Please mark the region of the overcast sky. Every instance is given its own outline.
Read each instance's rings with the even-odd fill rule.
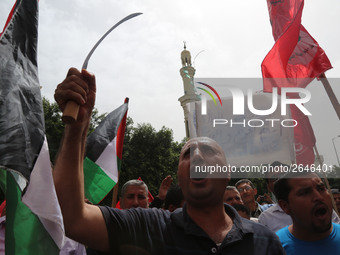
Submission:
[[[173,1],[137,0],[122,1],[102,0],[40,0],[39,46],[38,54],[40,82],[42,87],[42,95],[52,101],[55,88],[64,78],[70,66],[80,68],[88,52],[101,36],[114,24],[124,17],[137,11],[144,14],[123,24],[110,34],[97,49],[89,63],[88,70],[96,74],[97,84],[97,97],[96,106],[100,113],[110,112],[124,102],[125,97],[130,97],[129,112],[135,123],[149,122],[158,130],[164,125],[173,130],[175,140],[180,141],[185,135],[183,111],[177,99],[183,95],[183,86],[179,71],[181,67],[180,54],[183,49],[183,41],[187,41],[187,48],[191,53],[196,70],[196,77],[250,77],[261,78],[260,64],[274,43],[265,0],[228,1],[224,0],[205,1],[201,0]],[[301,22],[325,51],[334,68],[325,74],[329,77],[340,78],[340,34],[339,30],[340,20],[340,0],[306,0]],[[312,112],[311,121],[315,132],[319,153],[323,155],[327,164],[338,164],[331,139],[340,134],[340,125],[322,85],[318,82],[309,86],[313,98],[307,108]],[[0,0],[0,27],[2,28],[9,12],[15,0]],[[340,98],[340,82],[331,86]],[[334,141],[340,154],[340,137]]]

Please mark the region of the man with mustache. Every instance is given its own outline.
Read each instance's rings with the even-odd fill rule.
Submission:
[[[340,225],[332,222],[332,205],[330,195],[321,179],[317,174],[308,172],[290,173],[281,177],[274,185],[274,192],[280,206],[286,214],[290,215],[293,224],[286,227],[276,232],[283,246],[286,251],[287,255],[299,254],[340,254]]]
[[[178,180],[186,202],[183,209],[178,209],[172,213],[159,209],[132,208],[128,210],[119,210],[115,208],[91,205],[84,203],[83,159],[86,141],[86,137],[95,100],[96,86],[94,76],[84,70],[80,71],[71,67],[66,78],[57,88],[55,92],[55,99],[63,111],[67,101],[71,100],[77,102],[80,106],[78,117],[74,123],[66,125],[63,138],[53,172],[54,181],[64,220],[66,234],[73,239],[97,250],[111,254],[216,254],[280,255],[285,253],[276,235],[263,226],[241,218],[232,207],[223,203],[223,196],[225,188],[230,179],[228,174],[221,178],[190,178],[190,173],[196,166],[221,165],[228,165],[222,148],[214,140],[204,137],[195,138],[190,140],[184,145],[180,154],[178,169]]]

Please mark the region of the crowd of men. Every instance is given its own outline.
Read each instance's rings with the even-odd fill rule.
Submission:
[[[338,223],[334,223],[331,196],[319,176],[314,173],[302,172],[299,177],[288,174],[277,179],[271,178],[275,199],[271,205],[256,202],[257,189],[250,180],[244,179],[237,182],[234,187],[227,186],[231,177],[219,178],[190,178],[190,172],[196,165],[227,165],[227,160],[221,147],[212,139],[205,137],[193,138],[184,145],[180,154],[177,176],[179,188],[183,197],[178,203],[168,203],[165,209],[149,208],[147,185],[143,181],[132,180],[124,185],[121,192],[121,209],[92,205],[85,202],[83,183],[83,160],[86,136],[95,99],[96,85],[94,76],[85,70],[79,71],[72,67],[63,82],[59,84],[55,92],[55,98],[62,111],[69,99],[80,105],[78,117],[74,123],[66,125],[63,139],[53,172],[56,189],[63,215],[66,233],[70,238],[84,244],[99,253],[108,254],[274,254],[340,254],[340,231]],[[170,190],[157,199],[162,201],[171,196]],[[278,227],[270,222],[281,222],[280,230],[275,233]]]

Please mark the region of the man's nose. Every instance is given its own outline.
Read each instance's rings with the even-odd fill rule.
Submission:
[[[139,207],[138,198],[136,195],[133,199],[133,207]]]
[[[322,201],[324,197],[322,195],[319,190],[315,189],[313,189],[313,200],[318,201]]]
[[[202,162],[203,162],[203,157],[201,152],[197,146],[196,148],[192,148],[190,152],[190,155],[192,163],[197,163],[195,164]]]

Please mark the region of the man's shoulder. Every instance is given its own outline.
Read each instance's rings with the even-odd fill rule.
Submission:
[[[336,232],[337,230],[337,235],[340,235],[340,224],[336,223],[333,222],[332,224],[334,229],[335,229]]]
[[[268,229],[267,227],[262,224],[249,220],[242,218],[242,223],[245,229],[249,231],[250,232],[254,233],[254,235],[259,235],[275,237],[276,240],[277,238],[275,234],[275,233]]]
[[[120,209],[114,208],[107,206],[99,206],[106,220],[113,217],[121,220],[124,219],[143,218],[147,218],[153,220],[168,220],[170,217],[170,212],[166,210],[155,208],[142,208]]]
[[[275,239],[277,239],[276,235],[266,227],[263,225],[259,223],[240,217],[237,212],[232,206],[225,204],[225,208],[226,212],[229,216],[229,217],[233,218],[233,223],[235,226],[235,228],[238,228],[242,230],[242,232],[246,233],[250,233],[257,236],[260,235],[269,236],[267,237],[272,237]]]
[[[262,212],[265,211],[275,205],[276,204],[262,204],[264,205],[259,204],[260,209],[261,207]]]
[[[289,235],[289,232],[288,227],[290,226],[285,226],[287,227],[284,227],[276,232],[276,234],[279,238],[282,243],[283,241],[283,240],[287,239]]]
[[[274,214],[285,214],[284,212],[278,204],[274,204],[260,214],[259,218],[259,222],[261,222],[261,220],[267,217],[271,217]]]
[[[249,220],[242,218],[242,223],[244,227],[245,228],[250,231],[253,232],[267,232],[271,234],[274,233],[268,229],[268,228],[261,224],[251,220]]]
[[[279,204],[270,204],[270,206],[266,211],[270,212],[277,211],[283,212],[283,211],[280,206]]]
[[[254,249],[257,251],[253,254],[284,254],[284,251],[280,241],[277,235],[268,228],[261,224],[246,219],[242,219],[242,225],[244,226],[243,231],[245,235],[245,242],[249,242],[250,239],[254,245]]]

